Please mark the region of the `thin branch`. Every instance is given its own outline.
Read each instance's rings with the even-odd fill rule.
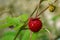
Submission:
[[[28,20],[28,18],[25,23],[24,23],[22,27],[21,25],[21,29],[20,27],[16,35],[13,40],[16,40],[16,38],[19,34],[22,29],[24,29],[27,24]],[[36,7],[30,16],[31,18],[37,9],[37,5]]]
[[[30,40],[32,40],[32,32],[30,30]]]
[[[49,8],[49,6],[47,7],[38,14],[38,17],[40,15]],[[56,3],[58,1],[56,0],[53,2]]]
[[[50,35],[51,33],[47,28],[44,28]]]
[[[28,30],[30,28],[24,28],[21,30]]]
[[[24,23],[22,27],[21,25],[21,29],[20,27],[16,35],[13,40],[16,40],[17,35],[18,36],[22,29],[24,29],[27,24],[28,20],[28,18],[25,23]],[[30,16],[30,17],[33,16],[34,13],[37,9],[37,7],[36,7]]]
[[[22,27],[21,25],[21,29],[20,27],[16,35],[13,40],[16,40],[17,35],[18,36],[22,29],[24,29],[27,24],[28,20],[28,18],[25,23],[24,23]],[[30,17],[33,16],[34,12],[36,11],[37,7],[35,9],[30,16]]]
[[[42,0],[40,0],[39,3],[39,4],[37,4],[36,8],[34,10],[30,16],[30,17],[35,13],[37,9],[39,9],[40,3],[41,5]]]
[[[48,32],[50,40],[53,40],[53,37],[51,36],[53,36],[51,32],[46,28],[44,29]]]
[[[19,34],[24,27],[25,29],[26,24],[27,26],[28,18],[25,23],[24,23],[22,27],[21,25],[21,29],[20,27],[15,37],[14,36],[14,40],[16,40],[16,38]],[[37,6],[36,6],[36,7],[30,16],[31,18],[37,9],[39,7]],[[49,6],[48,7],[41,11],[38,16],[44,12],[46,10],[47,10]],[[41,3],[40,1],[39,4]]]
[[[40,0],[38,5],[40,6],[40,4],[41,4],[43,0]]]
[[[48,9],[49,6],[47,7],[38,14],[39,17],[40,15],[41,14]]]
[[[38,13],[40,5],[41,4],[43,0],[40,0],[38,6],[37,7],[36,18],[38,15]]]
[[[13,40],[16,40],[17,37],[23,28],[26,28],[24,27],[28,24],[26,22],[28,21],[26,21],[22,27],[21,25],[21,29],[20,27],[16,35]]]
[[[36,7],[30,16],[30,17],[33,16],[33,15],[37,9],[37,5]]]
[[[21,29],[20,27],[16,35],[13,40],[16,40],[17,36],[18,36],[22,29],[24,29],[27,24],[28,20],[28,18],[25,23],[24,23],[22,27],[21,25]],[[31,18],[37,9],[39,7],[37,6],[36,6],[36,7],[30,16]],[[39,3],[41,3],[40,1]]]

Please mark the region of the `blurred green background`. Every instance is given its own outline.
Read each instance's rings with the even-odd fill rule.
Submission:
[[[0,40],[13,40],[16,35],[16,34],[19,29],[24,23],[28,18],[35,8],[37,4],[38,4],[40,0],[0,0]],[[29,29],[27,30],[22,30],[21,32],[16,39],[17,40],[60,40],[60,0],[57,0],[57,2],[53,4],[56,8],[55,8],[54,12],[50,12],[48,8],[44,13],[43,12],[40,16],[41,18],[39,19],[41,19],[43,24],[43,28],[37,33],[33,33],[33,31],[31,35],[31,31]],[[49,3],[50,3],[50,4],[54,2],[56,0],[43,0],[43,1],[40,6],[40,11],[38,12],[40,12],[45,8],[47,7]],[[34,13],[33,18],[35,15]],[[8,27],[13,27],[11,28]],[[28,27],[27,25],[26,27]],[[47,29],[44,29],[45,28]],[[31,36],[31,37],[30,38],[30,36]]]

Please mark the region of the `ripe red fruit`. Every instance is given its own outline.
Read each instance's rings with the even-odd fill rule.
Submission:
[[[38,19],[40,18],[30,18],[28,23],[29,29],[33,32],[37,32],[42,28],[42,24],[41,20]]]

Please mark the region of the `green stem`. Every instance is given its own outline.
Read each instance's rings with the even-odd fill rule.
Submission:
[[[30,30],[30,40],[32,40],[32,32]]]
[[[16,40],[16,38],[24,27],[27,25],[25,21],[25,23],[22,27],[21,25],[21,29],[20,27],[16,35],[13,40]]]
[[[38,15],[39,16],[45,11],[47,10],[49,6],[47,7],[41,11]]]
[[[16,40],[16,38],[19,34],[24,27],[25,29],[26,24],[27,26],[28,18],[25,23],[24,23],[22,27],[21,25],[21,29],[20,27],[15,37],[14,36],[14,40]],[[36,11],[39,5],[37,6],[36,7],[33,12],[30,16],[31,18]],[[47,9],[49,8],[47,6],[47,8],[40,12],[40,14],[38,16],[42,13]],[[40,5],[41,2],[43,1],[39,2]]]
[[[39,16],[49,8],[49,6],[47,7],[40,12],[37,16]],[[56,3],[58,1],[56,0],[53,2]]]
[[[17,37],[23,28],[25,28],[26,24],[27,26],[28,18],[25,23],[24,23],[22,27],[21,25],[21,29],[20,27],[17,33],[13,40],[16,40]],[[37,9],[39,7],[37,6],[36,6],[36,7],[30,16],[31,18]],[[41,0],[41,2],[42,2],[42,1]],[[39,1],[39,3],[40,3],[40,2]]]
[[[44,29],[48,32],[49,36],[49,40],[53,40],[53,36],[51,32],[46,28]]]
[[[20,27],[16,35],[13,40],[16,40],[16,38],[19,34],[24,27],[25,29],[26,24],[27,26],[28,18],[25,23],[24,23],[22,27],[21,25],[21,29]],[[37,7],[36,7],[32,14],[31,13],[30,17],[33,16],[34,12],[36,11]]]

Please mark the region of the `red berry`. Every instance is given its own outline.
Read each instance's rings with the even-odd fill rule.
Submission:
[[[41,20],[38,19],[40,18],[30,18],[28,23],[29,29],[33,32],[37,32],[42,28],[42,24]]]

